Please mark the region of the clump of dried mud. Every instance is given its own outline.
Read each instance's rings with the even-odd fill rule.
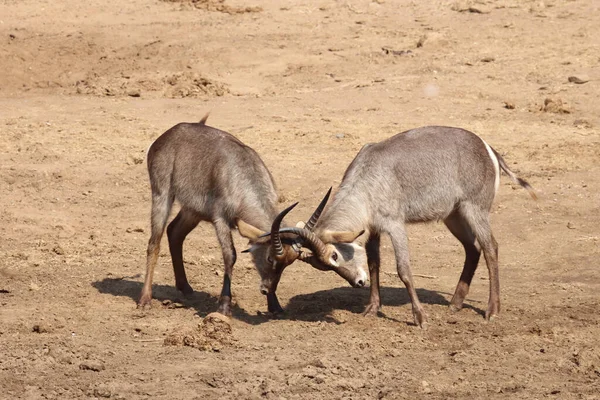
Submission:
[[[550,98],[546,98],[543,105],[540,107],[540,111],[544,112],[562,114],[570,114],[571,112],[567,106],[560,98],[554,99]]]
[[[151,95],[169,98],[187,98],[216,97],[223,96],[230,93],[228,87],[224,84],[205,77],[195,72],[182,72],[156,78],[132,79],[129,77],[122,77],[106,78],[96,74],[92,74],[85,79],[77,82],[75,86],[77,94],[88,94],[102,96],[126,96],[137,97]]]
[[[211,313],[201,321],[195,329],[188,329],[178,330],[168,335],[164,341],[164,345],[179,346],[188,346],[199,349],[203,351],[219,351],[224,347],[232,344],[233,340],[231,323],[229,318],[219,313]]]
[[[236,7],[225,4],[225,0],[162,0],[170,3],[180,3],[183,5],[188,5],[201,10],[219,12],[231,14],[236,14],[249,13],[260,12],[263,10],[262,7],[255,6],[253,7],[249,6],[243,7]]]

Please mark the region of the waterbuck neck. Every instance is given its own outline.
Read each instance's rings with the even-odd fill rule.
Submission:
[[[340,231],[359,231],[364,229],[368,229],[369,213],[368,206],[369,202],[368,198],[359,191],[354,191],[354,188],[341,186],[331,202],[330,206],[325,209],[318,222],[316,228],[317,231],[331,230]]]

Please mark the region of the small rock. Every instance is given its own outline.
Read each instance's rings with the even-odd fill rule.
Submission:
[[[396,55],[397,56],[408,55],[412,54],[412,50],[396,50],[386,47],[382,47],[382,51],[386,54]],[[424,38],[422,43],[420,39],[417,43],[417,47],[422,47],[422,45],[424,41]]]
[[[589,82],[589,79],[587,78],[582,78],[575,76],[569,76],[568,79],[569,82],[577,84],[583,84]]]
[[[110,398],[112,395],[111,390],[107,387],[105,385],[101,385],[94,389],[94,395],[98,397],[106,398]]]
[[[332,368],[332,364],[329,360],[323,359],[317,359],[313,361],[312,361],[310,365],[322,369],[327,369]]]
[[[64,250],[60,245],[56,245],[52,250],[55,254],[59,255],[63,255],[65,254]]]
[[[139,233],[143,233],[144,231],[144,229],[142,228],[127,228],[126,231],[128,233],[132,233],[134,232]]]
[[[378,392],[377,399],[379,399],[380,400],[385,398],[390,392],[390,390],[388,389],[383,389]]]
[[[419,48],[427,46],[428,48],[441,47],[448,45],[449,41],[444,35],[438,32],[428,32],[420,37],[416,43],[416,47]],[[413,52],[407,51],[406,55]]]
[[[317,376],[317,371],[314,366],[309,365],[303,369],[303,376],[304,376],[308,378],[313,378]]]
[[[144,160],[144,158],[137,155],[131,155],[128,157],[128,161],[127,164],[130,165],[138,165],[143,164]]]
[[[451,10],[458,12],[466,12],[480,14],[486,14],[491,12],[487,9],[483,8],[479,6],[472,6],[471,1],[461,0],[462,1],[458,1],[451,6]]]
[[[133,97],[140,97],[141,95],[141,91],[138,89],[132,89],[127,92],[127,94],[128,96]]]
[[[326,379],[326,376],[323,374],[317,374],[314,378],[315,383],[320,384],[325,383]]]
[[[102,362],[93,360],[86,360],[79,365],[79,369],[84,370],[89,370],[97,372],[104,370],[105,368],[104,364]]]
[[[540,111],[552,113],[569,114],[570,112],[566,106],[561,99],[546,98],[544,101],[544,105],[540,108]]]
[[[573,123],[574,126],[578,128],[584,128],[589,129],[593,128],[593,125],[588,121],[584,119],[576,119]]]
[[[40,288],[40,286],[34,282],[31,282],[29,286],[29,290],[32,291],[38,291]]]
[[[51,329],[50,325],[44,322],[39,322],[41,323],[35,324],[32,328],[32,332],[41,333],[48,333],[52,330]]]
[[[345,138],[345,135],[343,134],[336,134],[335,137],[339,139],[341,139]]]
[[[422,384],[424,393],[426,393],[428,394],[432,392],[432,390],[428,382],[427,381],[423,381],[421,382]]]
[[[481,62],[488,63],[495,61],[495,58],[490,56],[486,57],[485,57],[481,59]]]
[[[511,102],[505,101],[504,104],[504,108],[508,109],[510,110],[515,109],[515,104]]]
[[[297,387],[297,386],[302,380],[302,376],[298,373],[293,373],[287,377],[286,382],[286,383],[288,386]]]
[[[567,228],[570,229],[576,229],[576,227],[573,223],[569,222],[567,224]]]

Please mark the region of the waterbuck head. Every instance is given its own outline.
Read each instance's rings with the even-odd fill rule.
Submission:
[[[310,249],[310,253],[300,250],[297,254],[297,259],[305,262],[322,271],[334,271],[354,287],[363,287],[367,281],[367,276],[365,269],[367,262],[366,252],[364,246],[364,230],[358,231],[335,231],[325,230],[318,235],[313,231],[317,221],[331,193],[331,187],[306,225],[301,222],[295,227],[283,228],[278,230],[278,236],[293,234],[296,238],[296,248],[304,247]],[[264,234],[263,237],[270,235]]]
[[[250,248],[242,252],[250,252],[261,279],[260,289],[261,293],[265,295],[274,294],[284,269],[300,257],[301,249],[293,238],[289,234],[283,235],[279,233],[282,220],[298,203],[295,203],[281,212],[274,220],[271,227],[272,234],[268,234],[260,229],[253,226],[241,220],[238,221],[238,229],[241,235],[249,240]]]

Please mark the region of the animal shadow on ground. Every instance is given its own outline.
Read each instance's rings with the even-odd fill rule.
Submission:
[[[154,284],[152,287],[153,295],[153,299],[161,303],[165,304],[165,300],[169,300],[164,307],[167,308],[175,308],[180,306],[195,309],[199,316],[204,317],[210,313],[216,311],[218,307],[218,297],[202,291],[195,290],[193,294],[189,296],[185,296],[177,290],[175,286]],[[140,295],[143,283],[130,279],[136,277],[124,277],[122,278],[105,278],[98,281],[92,282],[92,286],[102,293],[131,298],[133,300],[131,308],[136,307],[136,303]],[[264,318],[260,316],[252,316],[232,301],[232,313],[235,318],[254,324]]]
[[[292,297],[286,307],[286,318],[294,320],[313,321],[324,321],[338,324],[342,323],[330,314],[335,310],[346,310],[356,314],[361,314],[364,310],[369,301],[369,288],[358,289],[347,287],[339,287],[334,289],[320,291],[308,294],[299,295]],[[380,295],[383,311],[378,312],[378,316],[399,322],[403,322],[386,315],[384,311],[386,307],[408,305],[412,304],[405,288],[397,287],[380,287]],[[441,293],[421,288],[416,290],[420,301],[425,304],[450,305],[449,301]],[[470,308],[482,315],[486,314],[482,309],[465,304],[463,308]],[[407,324],[413,325],[411,308],[407,308]]]
[[[194,290],[193,294],[189,296],[185,296],[177,290],[174,285],[167,285],[153,284],[152,288],[153,294],[153,307],[158,308],[177,308],[179,307],[193,309],[203,318],[210,313],[217,311],[219,297],[210,294],[201,290]],[[133,300],[131,304],[134,310],[142,289],[143,283],[132,279],[139,278],[139,275],[132,276],[113,278],[106,278],[91,283],[91,285],[101,293],[122,297],[128,297]],[[268,313],[264,313],[250,314],[235,302],[235,293],[232,302],[232,317],[236,319],[252,325],[257,325],[268,322],[273,319],[285,317],[285,315],[276,317]],[[264,307],[267,308],[266,297]],[[157,302],[162,304],[157,307]]]
[[[232,301],[232,316],[236,319],[252,325],[257,325],[268,322],[274,318],[305,321],[323,321],[331,323],[342,324],[335,317],[331,315],[334,310],[345,310],[357,314],[361,314],[369,301],[369,288],[355,289],[347,286],[293,296],[285,306],[285,299],[280,299],[285,310],[282,315],[274,316],[267,313],[250,314]],[[168,299],[165,309],[180,306],[195,309],[199,316],[204,317],[218,308],[218,297],[202,291],[195,291],[191,296],[185,297],[174,286],[154,284],[153,289],[153,299],[161,303]],[[142,289],[142,282],[131,280],[137,277],[125,277],[121,278],[105,278],[90,284],[101,293],[110,294],[114,296],[128,297],[132,299],[132,309],[135,305]],[[393,287],[381,287],[380,291],[381,295],[382,307],[410,305],[410,299],[405,288]],[[430,304],[449,305],[448,301],[441,293],[425,289],[416,289],[421,303]],[[465,304],[464,308],[470,308],[484,316],[484,310]],[[390,317],[380,311],[377,315],[399,322],[403,322]],[[409,308],[406,323],[413,325],[410,310]]]

